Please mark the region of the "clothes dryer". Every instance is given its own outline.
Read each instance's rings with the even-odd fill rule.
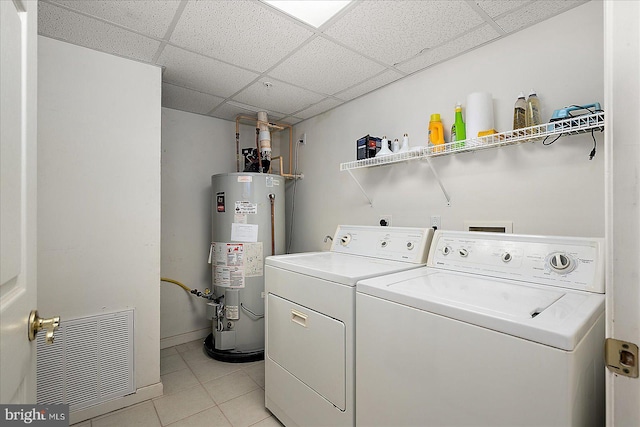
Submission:
[[[266,258],[265,266],[266,314],[265,366],[265,394],[266,406],[285,426],[353,426],[355,422],[355,372],[354,368],[355,328],[355,283],[360,280],[408,270],[424,266],[433,233],[433,229],[394,227],[371,227],[342,225],[337,228],[330,251],[274,256]]]
[[[603,240],[593,239],[526,236],[485,233],[436,231],[426,267],[358,282],[356,301],[356,422],[364,426],[577,426],[604,426],[604,299]]]

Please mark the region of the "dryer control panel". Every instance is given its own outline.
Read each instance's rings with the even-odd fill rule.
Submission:
[[[429,228],[362,226],[341,225],[337,228],[330,251],[342,253],[396,261],[401,261],[422,264],[426,263],[428,251],[432,241],[433,229]]]
[[[600,293],[604,293],[604,243],[602,239],[546,236],[536,236],[490,233],[443,231],[438,230],[435,234],[429,254],[427,266],[442,269],[562,287]]]

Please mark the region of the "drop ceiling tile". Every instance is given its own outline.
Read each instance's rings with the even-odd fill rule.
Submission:
[[[429,50],[422,54],[408,61],[397,66],[397,68],[405,72],[410,73],[423,69],[437,63],[453,57],[463,52],[473,49],[473,48],[501,36],[497,31],[488,25],[484,25],[473,31],[459,38],[448,43]]]
[[[360,3],[324,32],[328,35],[356,50],[390,65],[398,63],[414,56],[426,48],[432,48],[461,34],[482,23],[483,19],[463,0],[415,1],[395,1],[365,0]]]
[[[214,117],[227,120],[234,121],[238,115],[245,115],[254,116],[256,113],[252,111],[235,106],[231,105],[226,102],[214,110],[210,115]]]
[[[508,33],[513,32],[549,18],[586,2],[586,0],[565,1],[549,0],[544,1],[535,1],[520,9],[506,15],[496,20],[497,24]]]
[[[404,75],[392,70],[388,70],[364,82],[353,87],[338,93],[335,96],[346,101],[346,100],[350,100],[379,88],[399,79],[403,77]]]
[[[294,125],[302,121],[304,119],[293,116],[288,116],[280,120],[279,121],[279,122],[291,125]]]
[[[161,106],[199,114],[206,114],[225,100],[222,98],[167,83],[163,83],[162,88],[162,105]]]
[[[210,114],[211,116],[228,120],[234,121],[238,115],[243,115],[257,118],[257,111],[265,111],[263,109],[256,108],[252,106],[244,105],[232,101],[230,102],[226,102],[218,107]],[[273,111],[267,111],[269,121],[279,121],[283,116],[282,114],[271,112]]]
[[[150,62],[161,43],[160,42],[79,14],[44,2],[38,2],[38,28],[39,34],[96,50],[146,62]]]
[[[158,59],[157,63],[166,67],[163,76],[163,81],[186,87],[206,93],[226,98],[232,95],[258,77],[258,74],[220,62],[216,60],[175,47],[167,45]]]
[[[314,33],[255,1],[189,1],[171,37],[171,43],[244,67],[262,72],[271,67]]]
[[[344,102],[330,98],[326,98],[320,102],[306,109],[296,113],[295,115],[303,119],[307,119],[322,113],[343,103]]]
[[[321,95],[290,85],[286,83],[267,78],[264,78],[245,89],[233,98],[236,101],[254,106],[258,108],[277,111],[286,114],[292,114],[298,111],[318,102],[324,98]],[[267,81],[273,83],[269,88],[263,84]]]
[[[490,17],[494,18],[502,14],[518,8],[525,4],[531,0],[477,0],[476,2],[478,6],[486,12]]]
[[[318,37],[288,58],[271,71],[269,75],[284,81],[319,92],[327,94],[334,94],[366,79],[384,70],[383,66],[322,37]]]
[[[118,1],[106,0],[79,1],[74,0],[52,0],[56,3],[67,7],[108,21],[157,38],[163,38],[172,21],[180,2],[179,0],[165,0],[161,1],[151,0],[122,0]]]
[[[258,107],[241,103],[237,101],[230,100],[226,103],[233,106],[239,107],[248,111],[253,112],[249,115],[256,116],[258,112],[266,112],[268,115],[268,120],[270,121],[277,120],[285,116],[284,114],[268,109],[262,107]]]

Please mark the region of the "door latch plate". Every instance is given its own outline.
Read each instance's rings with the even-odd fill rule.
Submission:
[[[634,378],[638,378],[639,371],[638,368],[638,346],[635,344],[611,338],[607,338],[605,341],[605,360],[608,369],[617,374]]]

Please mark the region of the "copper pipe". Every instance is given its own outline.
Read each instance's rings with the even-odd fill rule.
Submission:
[[[279,173],[280,176],[291,179],[296,179],[301,178],[301,175],[297,175],[293,174],[293,129],[292,125],[274,122],[266,122],[260,121],[255,117],[243,115],[238,115],[236,118],[237,149],[238,167],[239,172],[240,157],[239,138],[239,124],[240,120],[245,120],[253,122],[258,126],[261,124],[265,124],[271,128],[279,130],[289,129],[289,166],[288,173],[284,173],[282,169],[282,163]],[[259,144],[257,140],[257,147],[259,159],[259,164],[261,169],[261,156]],[[255,139],[259,139],[258,133]]]
[[[272,158],[272,160],[274,160],[278,159],[279,161],[279,167],[278,174],[283,177],[285,178],[294,179],[302,179],[304,175],[300,174],[296,175],[282,172],[283,164],[283,160],[282,156],[277,156]]]
[[[283,130],[286,128],[291,128],[291,125],[271,122],[267,122],[255,119],[257,118],[255,117],[240,115],[236,116],[236,121],[243,119],[254,122],[258,124],[264,124],[272,128],[279,130]]]
[[[293,133],[291,125],[289,128],[289,174],[290,174],[295,171],[293,171]]]
[[[278,171],[281,176],[285,176],[283,174],[283,160],[282,156],[274,156],[276,157],[272,157],[272,162],[270,166],[270,174],[271,172],[271,166],[273,165],[273,161],[278,160],[279,162],[279,167]]]

